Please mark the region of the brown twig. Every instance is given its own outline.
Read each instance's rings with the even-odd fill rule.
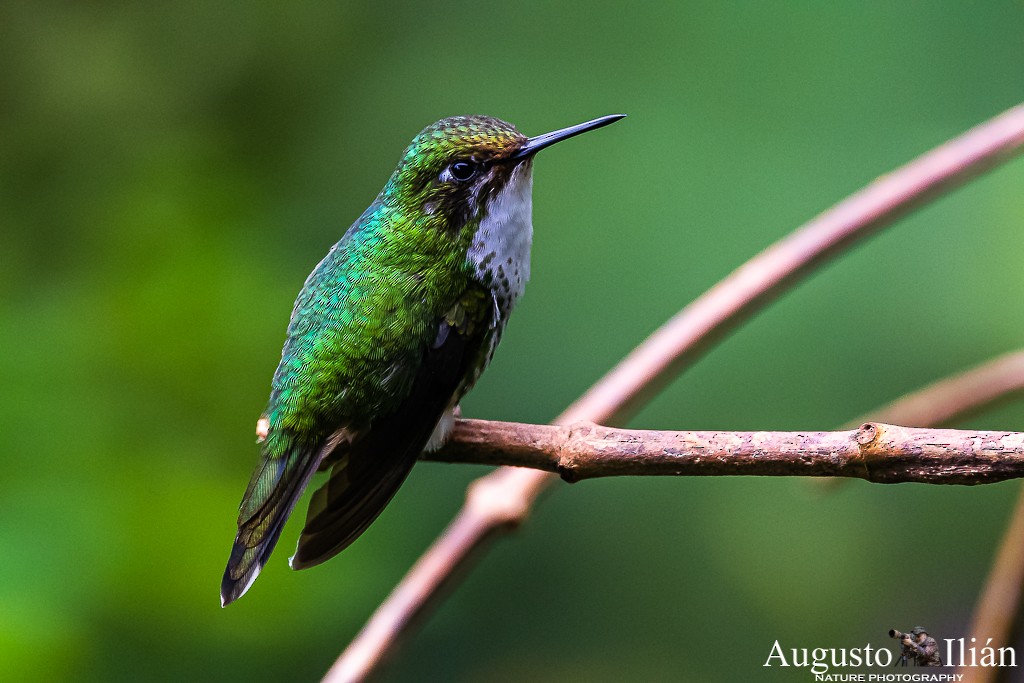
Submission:
[[[1024,491],[1022,489],[989,574],[978,598],[967,638],[969,642],[988,642],[988,638],[999,647],[1009,644],[1015,619],[1021,608],[1022,590],[1024,586]],[[950,412],[952,417],[941,419],[943,423],[1010,395],[1024,391],[1024,351],[1003,356],[972,371],[935,385],[943,387],[945,397],[938,397],[933,404],[939,413]],[[963,667],[958,670],[966,683],[989,683],[995,680],[999,669],[987,667]],[[973,399],[970,410],[956,410],[956,394]],[[921,408],[927,409],[927,405],[922,403]]]
[[[1024,351],[1016,351],[996,358],[961,373],[940,380],[901,397],[882,407],[872,411],[842,425],[842,429],[852,429],[863,423],[873,421],[922,427],[937,427],[947,425],[990,407],[997,402],[1008,400],[1024,392]],[[825,491],[832,490],[845,483],[840,479],[817,479],[810,482]]]
[[[855,430],[832,432],[734,432],[627,430],[582,423],[565,426],[539,425],[462,419],[456,426],[450,446],[424,457],[434,461],[527,467],[554,473],[571,482],[606,476],[794,476],[859,478],[878,483],[985,484],[1024,476],[1024,433],[914,428],[868,421]]]
[[[888,224],[937,195],[953,189],[1012,155],[1024,142],[1024,105],[1019,105],[880,178],[756,256],[678,314],[646,340],[558,418],[560,425],[586,420],[605,424],[623,421],[713,342],[787,289],[804,274],[831,255]],[[331,668],[324,680],[333,683],[364,680],[382,661],[417,617],[423,615],[444,584],[487,538],[522,521],[539,492],[553,480],[553,475],[517,468],[503,468],[471,484],[465,504],[452,523],[419,560]]]
[[[967,637],[966,642],[982,644],[993,643],[997,648],[1009,645],[1012,628],[1021,603],[1022,586],[1024,582],[1024,512],[1024,490],[1020,495],[989,574],[978,600]],[[956,672],[963,675],[963,683],[989,683],[996,680],[1001,670],[997,667],[977,667],[961,666]]]
[[[876,420],[927,426],[949,424],[1024,392],[1024,351],[1017,351],[997,358],[955,376],[938,381],[918,391],[900,398],[884,408],[868,414],[860,420]],[[1020,611],[1024,576],[1024,490],[1022,490],[975,609],[967,642],[988,642],[989,637],[999,647],[1009,642],[1015,618]],[[965,683],[989,683],[995,680],[999,669],[990,667],[963,667],[958,670]]]
[[[937,382],[913,394],[905,396],[882,409],[868,414],[864,419],[928,426],[948,424],[1024,392],[1024,350],[1004,355],[963,373]],[[968,642],[993,642],[999,647],[1009,644],[1016,616],[1020,612],[1024,585],[1024,490],[1022,490],[975,608],[967,638]],[[990,683],[996,679],[1000,669],[989,667],[963,667],[957,670],[965,683]]]
[[[946,425],[987,408],[996,402],[1009,399],[1024,392],[1024,351],[1016,351],[996,358],[956,375],[940,380],[846,424],[844,428],[851,428],[868,421],[875,421],[926,427]]]

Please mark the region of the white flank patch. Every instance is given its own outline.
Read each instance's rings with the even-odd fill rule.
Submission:
[[[447,441],[454,426],[455,415],[454,414],[454,408],[450,408],[444,413],[433,431],[431,436],[424,448],[424,452],[432,452],[443,446]]]

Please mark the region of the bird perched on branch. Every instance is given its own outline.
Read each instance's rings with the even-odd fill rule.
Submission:
[[[532,160],[536,152],[557,142],[617,121],[623,115],[612,115],[528,139],[509,123],[482,115],[445,118],[425,128],[412,141],[380,194],[309,275],[295,302],[280,363],[274,375],[268,407],[256,425],[261,455],[240,504],[237,533],[221,586],[222,606],[247,592],[276,545],[285,522],[316,471],[331,470],[328,481],[313,494],[291,566],[299,570],[325,561],[352,543],[380,513],[403,482],[421,452],[442,445],[454,421],[453,411],[487,366],[529,276],[532,229]]]

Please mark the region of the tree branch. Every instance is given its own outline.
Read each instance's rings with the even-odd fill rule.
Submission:
[[[1020,494],[975,607],[968,635],[980,642],[986,642],[988,638],[1001,645],[1009,644],[1016,616],[1020,612],[1022,593],[1024,586],[1024,489]],[[976,399],[971,408],[986,406],[1005,397],[1024,391],[1024,351],[1003,356],[970,372],[948,381],[951,385],[962,377],[960,394]],[[963,667],[958,670],[966,683],[988,683],[995,680],[998,669],[987,667]],[[935,406],[944,406],[948,401],[936,400]],[[950,399],[957,389],[949,385]]]
[[[1004,355],[957,375],[936,382],[915,393],[902,397],[885,408],[870,413],[860,421],[875,420],[926,426],[947,424],[1024,393],[1024,350]],[[1000,645],[1009,643],[1015,618],[1020,609],[1024,576],[1024,490],[1022,490],[975,608],[968,636],[977,639],[969,642],[987,642],[988,637]],[[956,673],[962,674],[964,683],[989,683],[996,679],[999,669],[990,667],[960,667]]]
[[[555,421],[564,425],[585,420],[611,424],[624,420],[717,339],[779,295],[825,259],[935,197],[958,186],[1009,157],[1024,144],[1024,105],[1016,106],[879,179],[757,255],[670,320],[630,354]],[[419,560],[331,668],[324,680],[334,683],[364,680],[383,660],[410,627],[438,597],[440,590],[485,540],[523,520],[539,492],[553,480],[553,475],[517,468],[503,468],[471,484],[463,507],[452,523]]]
[[[1003,355],[961,373],[940,380],[846,424],[845,428],[853,428],[864,422],[873,421],[929,427],[944,425],[982,411],[997,402],[1007,400],[1024,393],[1024,350]]]
[[[998,402],[1007,400],[1024,393],[1024,351],[1016,351],[996,358],[963,372],[937,381],[844,424],[841,428],[852,429],[866,422],[881,422],[922,427],[935,427],[947,425],[988,408]],[[817,479],[810,482],[826,491],[845,483],[840,479]]]
[[[992,642],[998,647],[1009,645],[1013,625],[1020,608],[1022,588],[1024,581],[1024,503],[1024,491],[1021,492],[988,577],[979,597],[967,636],[969,642],[985,643]],[[963,674],[963,683],[988,683],[997,680],[1001,670],[997,667],[976,667],[962,666],[957,669],[957,674]]]
[[[855,430],[832,432],[729,432],[630,430],[610,428],[587,423],[564,426],[536,425],[463,419],[457,423],[450,446],[424,457],[432,461],[526,467],[556,473],[569,482],[608,476],[794,476],[859,478],[878,483],[983,484],[1024,477],[1024,433],[913,428],[868,421]]]

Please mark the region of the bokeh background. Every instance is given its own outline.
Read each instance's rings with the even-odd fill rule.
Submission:
[[[490,370],[463,405],[467,417],[547,422],[660,323],[757,251],[873,178],[1024,98],[1024,3],[1012,2],[564,3],[218,3],[12,2],[0,4],[0,606],[0,680],[316,680],[459,506],[467,483],[487,468],[422,463],[378,522],[350,549],[321,568],[295,573],[285,566],[303,514],[285,528],[281,547],[248,596],[223,611],[217,593],[240,497],[256,457],[253,428],[267,396],[291,304],[308,271],[379,191],[408,140],[426,123],[456,113],[485,113],[509,119],[530,135],[620,110],[628,120],[545,152],[536,164],[533,280]],[[891,647],[886,631],[923,624],[940,637],[961,637],[1020,484],[968,488],[851,483],[827,495],[803,479],[607,479],[554,488],[518,536],[497,544],[384,673],[388,681],[806,680],[809,674],[762,667],[775,638],[787,647]],[[935,379],[1021,346],[1024,341],[1024,162],[1018,160],[920,211],[817,273],[718,346],[632,422],[637,427],[725,429],[828,429]],[[1017,402],[968,421],[978,427],[1024,429],[1024,405]]]

